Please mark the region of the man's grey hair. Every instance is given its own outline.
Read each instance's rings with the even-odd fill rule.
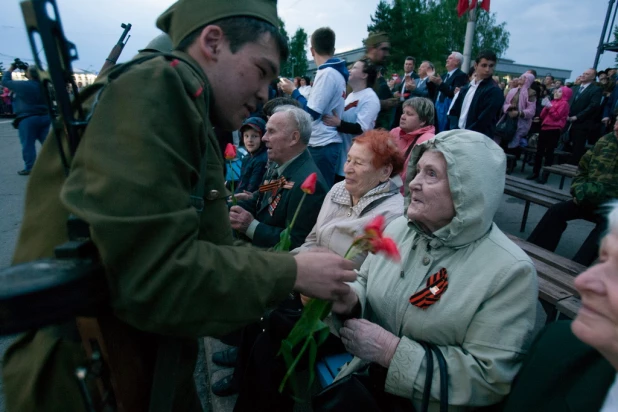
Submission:
[[[426,61],[422,61],[422,63],[427,63],[429,67],[432,71],[435,70],[435,66],[430,61],[424,60]]]
[[[283,105],[275,108],[274,113],[283,112],[287,113],[288,119],[292,120],[294,124],[294,130],[298,130],[300,135],[300,140],[304,145],[308,145],[311,136],[312,128],[312,120],[310,115],[302,109],[291,105]]]
[[[36,81],[40,81],[40,75],[39,77],[38,67],[35,65],[31,65],[27,68],[27,72],[30,77],[30,79]]]
[[[451,55],[454,55],[456,59],[457,58],[459,62],[458,66],[462,66],[461,65],[463,62],[463,56],[460,52],[454,51],[452,51]]]

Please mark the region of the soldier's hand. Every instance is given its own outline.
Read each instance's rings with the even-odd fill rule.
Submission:
[[[333,303],[332,308],[333,313],[341,315],[349,315],[359,302],[358,296],[354,290],[351,287],[347,294],[339,296]]]
[[[345,295],[350,292],[350,287],[344,282],[351,282],[355,280],[357,276],[354,270],[354,263],[333,253],[316,252],[310,251],[294,256],[297,266],[297,275],[296,282],[294,286],[295,290],[309,297],[330,300],[336,300],[340,296]]]
[[[244,234],[247,230],[249,226],[254,219],[252,215],[243,208],[239,206],[232,206],[229,213],[230,221],[232,228],[237,231]]]

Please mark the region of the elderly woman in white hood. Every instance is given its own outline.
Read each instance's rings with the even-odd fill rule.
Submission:
[[[340,372],[337,379],[360,369],[369,362],[381,369],[384,392],[411,400],[416,408],[420,408],[426,374],[425,351],[419,341],[435,344],[445,356],[450,381],[448,387],[449,411],[467,410],[497,403],[507,394],[530,342],[535,324],[538,290],[536,271],[529,257],[504,235],[492,220],[500,204],[505,180],[505,154],[495,143],[476,132],[457,130],[439,134],[433,139],[414,148],[407,172],[409,187],[406,214],[390,224],[384,233],[397,243],[402,257],[402,265],[380,255],[370,255],[361,267],[357,281],[351,284],[351,292],[333,305],[333,313],[347,319],[340,331],[344,346],[356,357]],[[435,360],[429,410],[438,410],[440,395],[440,379]]]

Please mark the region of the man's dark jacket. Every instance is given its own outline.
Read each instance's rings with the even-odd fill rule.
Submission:
[[[594,84],[589,84],[581,93],[578,97],[577,95],[581,86],[575,86],[572,88],[573,94],[569,102],[570,109],[569,113],[569,117],[576,116],[577,120],[572,124],[575,126],[588,126],[594,123],[597,115],[600,109],[602,94],[602,89]]]
[[[493,138],[497,121],[498,122],[504,100],[504,94],[495,81],[490,77],[482,81],[479,85],[473,98],[468,112],[465,129],[475,131],[484,134],[490,138]],[[470,88],[470,83],[469,83],[461,89],[457,99],[449,114],[458,118],[460,117],[463,101]]]
[[[307,150],[305,150],[290,164],[285,168],[282,175],[289,184],[293,182],[293,186],[290,190],[283,187],[263,193],[258,192],[254,194],[253,198],[244,202],[239,202],[239,205],[252,214],[260,223],[255,230],[252,242],[254,246],[269,248],[275,246],[279,241],[281,233],[291,221],[304,192],[299,188],[311,173],[317,172],[318,176],[315,193],[306,196],[291,234],[291,250],[302,245],[315,224],[324,199],[327,192],[327,185]],[[270,179],[270,170],[264,178]]]
[[[542,330],[530,349],[521,369],[514,381],[511,392],[504,404],[503,412],[561,412],[565,411],[578,412],[599,411],[608,391],[616,376],[616,371],[606,359],[594,348],[582,342],[571,332],[570,321],[553,322]]]
[[[430,84],[432,89],[435,88],[434,96],[435,95],[437,100],[442,102],[447,98],[453,98],[455,94],[454,90],[459,87],[460,88],[464,87],[468,82],[468,76],[461,69],[456,69],[454,73],[449,77],[445,80],[448,73],[441,74],[442,82],[440,85],[436,85],[430,82],[428,85],[428,88]],[[442,93],[438,96],[438,93]]]

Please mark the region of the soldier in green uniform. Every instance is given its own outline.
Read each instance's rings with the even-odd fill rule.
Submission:
[[[563,233],[566,229],[568,221],[584,218],[597,224],[590,233],[572,260],[586,266],[591,265],[597,258],[601,238],[606,230],[605,207],[607,203],[618,198],[618,122],[616,122],[612,132],[602,137],[580,160],[577,174],[572,182],[570,191],[573,199],[569,201],[557,203],[549,208],[527,240],[552,252],[556,249]]]
[[[313,297],[332,299],[349,291],[346,282],[355,280],[352,263],[330,253],[309,253],[292,256],[232,246],[232,232],[227,214],[226,192],[222,172],[224,161],[212,130],[214,125],[232,131],[267,97],[268,85],[278,74],[281,61],[287,59],[287,45],[279,35],[276,0],[219,1],[215,0],[180,0],[159,17],[156,25],[173,40],[175,59],[159,56],[132,66],[112,81],[108,76],[114,69],[102,73],[97,82],[83,93],[86,110],[93,114],[72,163],[70,175],[65,179],[56,141],[48,139],[33,170],[27,190],[25,214],[14,258],[14,264],[52,255],[54,247],[66,241],[66,220],[70,212],[88,223],[108,278],[115,317],[139,330],[156,334],[149,344],[158,347],[163,335],[177,338],[184,346],[180,363],[169,384],[175,386],[174,411],[200,410],[192,377],[196,357],[197,337],[222,335],[257,320],[263,312],[285,298],[292,289]],[[20,337],[5,354],[3,372],[8,411],[84,411],[74,372],[76,366],[85,364],[85,358],[74,323],[35,330]],[[205,177],[203,210],[199,213],[192,205],[191,194],[202,170]]]
[[[376,120],[376,128],[384,128],[390,131],[395,113],[395,109],[399,102],[399,99],[394,97],[390,89],[384,76],[387,60],[390,55],[390,41],[386,32],[370,32],[368,37],[364,42],[366,49],[366,53],[364,57],[368,59],[378,66],[379,74],[373,87],[373,89],[380,100],[380,105],[381,109]]]

